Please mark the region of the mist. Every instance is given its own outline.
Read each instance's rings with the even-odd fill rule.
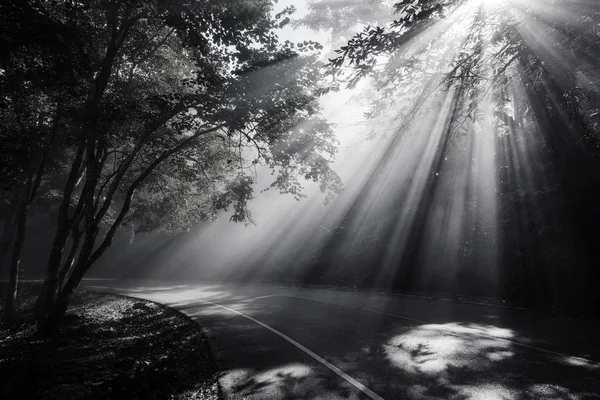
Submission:
[[[185,233],[152,232],[139,234],[126,226],[112,247],[92,269],[89,277],[151,279],[155,280],[264,282],[376,288],[483,296],[545,304],[581,303],[592,290],[588,277],[597,275],[594,242],[599,230],[582,220],[598,218],[597,210],[577,213],[582,201],[598,191],[593,171],[596,154],[580,135],[559,111],[545,115],[546,102],[560,101],[552,96],[574,83],[556,77],[554,89],[538,84],[522,64],[511,64],[510,39],[495,37],[504,34],[485,24],[486,18],[502,21],[513,17],[514,29],[548,73],[563,76],[577,65],[574,85],[597,94],[598,83],[598,52],[584,43],[572,52],[565,32],[552,28],[554,23],[572,22],[578,17],[554,2],[535,0],[526,11],[518,1],[510,1],[511,11],[500,15],[496,1],[466,1],[401,45],[399,53],[378,54],[375,72],[351,87],[344,86],[319,98],[325,119],[332,124],[339,144],[333,167],[344,183],[344,192],[328,200],[317,182],[305,181],[301,195],[281,194],[271,186],[271,171],[259,165],[253,170],[254,198],[249,205],[253,216],[248,223],[229,222],[231,211],[221,211],[217,220],[204,222]],[[362,22],[341,24],[336,19],[328,29],[311,15],[310,3],[293,2],[297,9],[292,24],[279,32],[280,40],[322,42],[322,63],[340,54],[334,52],[358,31],[372,24],[387,25],[397,18],[392,3],[379,2],[373,13],[359,11]],[[568,175],[586,170],[591,180],[570,187]],[[511,71],[502,90],[492,86],[498,71]],[[456,68],[456,60],[468,60],[476,54],[469,71]],[[355,6],[333,2],[325,3],[332,9]],[[573,198],[580,187],[586,187],[589,193]],[[594,117],[593,104],[582,106]],[[584,160],[577,167],[570,163],[572,159]],[[279,2],[278,10],[293,4]],[[342,74],[352,75],[349,67]]]

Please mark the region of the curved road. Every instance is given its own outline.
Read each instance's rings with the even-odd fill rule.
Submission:
[[[471,303],[461,303],[410,296],[396,296],[336,290],[291,288],[282,286],[218,284],[193,285],[169,285],[157,282],[129,283],[114,281],[86,280],[83,289],[118,293],[154,301],[176,308],[196,320],[207,332],[220,369],[220,379],[226,399],[453,399],[457,400],[600,399],[600,347],[597,343],[600,333],[599,321],[562,318],[510,308]]]

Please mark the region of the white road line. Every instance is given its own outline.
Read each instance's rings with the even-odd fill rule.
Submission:
[[[545,353],[567,358],[589,364],[595,368],[600,367],[600,362],[583,357],[573,356],[563,353],[554,351],[508,339],[502,338],[467,328],[461,330],[441,325],[442,328],[455,333],[475,335],[488,338]],[[353,306],[340,303],[314,299],[305,297],[285,294],[274,294],[250,299],[250,300],[254,300],[271,297],[282,296],[318,302],[343,307],[364,311],[397,318],[424,324],[433,324],[435,322],[412,318],[401,315],[388,313],[376,310]],[[193,298],[196,300],[204,301],[204,300]],[[221,307],[227,308],[226,307],[218,305]],[[87,286],[91,287],[95,286]]]
[[[273,295],[268,295],[256,297],[245,300],[247,302],[263,299],[268,298],[280,296],[282,296],[282,294],[271,294]]]
[[[592,365],[595,367],[599,367],[600,363],[596,361],[582,357],[573,356],[558,352],[526,344],[512,340],[498,337],[467,328],[463,330],[453,328],[440,325],[444,329],[457,333],[470,334],[485,337],[523,347],[538,351],[579,361]],[[318,302],[344,307],[354,309],[365,311],[415,322],[427,324],[434,324],[434,322],[412,318],[396,314],[388,313],[376,310],[359,307],[338,303],[298,296],[283,294],[279,294],[282,296],[301,299]]]
[[[83,278],[83,281],[114,281],[117,279],[113,278]]]
[[[213,305],[222,308],[239,315],[265,328],[279,336],[307,354],[319,362],[345,380],[351,384],[370,398],[374,400],[384,400],[383,398],[349,375],[334,365],[330,363],[312,351],[281,332],[262,322],[254,318],[231,308],[221,305],[217,303],[197,298],[164,293],[157,293],[160,295],[174,297],[182,299],[199,301],[204,303]],[[120,291],[128,291],[131,289],[114,288],[89,285],[88,288],[90,287]],[[277,296],[278,295],[272,295],[268,297]]]

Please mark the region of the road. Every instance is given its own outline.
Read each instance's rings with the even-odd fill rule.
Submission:
[[[220,370],[220,380],[226,399],[454,399],[458,400],[600,399],[600,347],[597,343],[600,333],[598,321],[563,318],[511,308],[406,296],[397,296],[336,290],[304,289],[265,285],[205,284],[168,285],[158,282],[143,283],[87,280],[83,289],[119,293],[154,301],[174,307],[197,321],[206,330]]]

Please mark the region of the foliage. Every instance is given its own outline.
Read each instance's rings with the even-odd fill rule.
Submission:
[[[43,167],[35,176],[52,184],[49,193],[57,193],[57,230],[48,262],[48,275],[38,309],[43,331],[55,326],[83,275],[108,247],[121,224],[133,224],[137,230],[187,230],[199,221],[214,219],[219,209],[232,207],[232,221],[252,221],[248,206],[254,190],[252,168],[271,168],[275,178],[271,186],[282,192],[301,196],[300,178],[318,182],[328,198],[342,189],[338,176],[329,168],[337,145],[331,129],[321,115],[317,98],[323,91],[321,75],[316,59],[320,44],[306,41],[297,45],[277,40],[276,30],[289,22],[290,7],[273,16],[271,0],[202,2],[186,0],[120,2],[99,0],[81,3],[68,0],[48,2],[34,0],[4,3],[1,10],[5,37],[0,62],[4,91],[3,106],[12,119],[2,137],[22,141],[17,152],[27,154],[25,166],[37,157],[29,147],[38,131],[16,128],[21,120],[56,132],[57,141],[43,148],[56,154],[52,168]],[[14,170],[11,177],[20,173],[9,160],[2,165]],[[11,191],[15,178],[2,184]],[[24,90],[32,93],[28,98],[19,94]]]
[[[0,348],[4,357],[0,370],[6,381],[0,392],[4,398],[68,398],[73,399],[142,396],[147,399],[169,398],[178,399],[218,399],[218,385],[216,379],[216,366],[209,355],[206,340],[195,322],[173,310],[148,301],[79,291],[74,298],[62,328],[59,340],[34,340],[35,327],[30,323],[24,323],[15,329],[0,330],[3,339]],[[24,286],[19,311],[30,311],[35,302],[35,296],[40,288],[38,283],[34,288],[30,283]],[[37,376],[35,380],[29,379],[33,375]]]

